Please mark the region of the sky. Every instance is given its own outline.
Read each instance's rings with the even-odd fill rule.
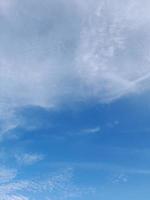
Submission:
[[[149,186],[150,182],[150,76],[150,2],[146,0],[36,0],[0,0],[0,7],[0,200],[128,200],[146,200],[150,198]]]

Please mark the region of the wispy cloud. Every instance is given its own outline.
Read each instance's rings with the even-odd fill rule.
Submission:
[[[114,164],[116,163],[95,162],[90,161],[88,161],[90,162],[55,162],[51,163],[51,166],[56,167],[65,167],[63,168],[70,166],[75,169],[78,170],[87,170],[92,171],[107,172],[115,174],[117,173],[121,174],[132,175],[150,175],[150,170],[147,168],[141,168],[129,166]]]
[[[82,129],[79,133],[81,135],[95,134],[102,132],[101,131],[101,127],[99,126],[95,127],[89,128],[86,129]]]
[[[65,170],[61,172],[47,178],[46,180],[34,181],[26,180],[28,181],[13,181],[6,184],[1,184],[0,187],[0,194],[1,200],[27,200],[32,198],[35,199],[38,193],[39,197],[41,197],[46,200],[46,199],[50,198],[54,200],[65,200],[73,198],[78,198],[82,196],[83,195],[91,194],[92,190],[92,188],[80,188],[76,186],[72,183],[72,178],[73,174],[71,169],[65,169]]]
[[[31,165],[43,160],[44,159],[44,155],[38,154],[30,154],[26,153],[24,154],[19,154],[15,155],[15,157],[19,164]]]
[[[15,178],[17,174],[17,171],[12,169],[8,169],[4,167],[1,167],[0,170],[0,184],[7,182],[9,182]]]
[[[140,7],[142,2],[138,1],[134,2],[129,0],[125,4],[121,1],[116,0],[113,5],[110,1],[104,1],[98,5],[98,7],[95,11],[90,13],[90,16],[83,29],[81,37],[78,59],[78,70],[81,78],[89,90],[89,95],[91,95],[99,97],[99,100],[104,102],[113,100],[125,95],[138,91],[143,88],[139,89],[139,85],[147,79],[149,80],[149,62],[146,58],[146,54],[149,52],[149,48],[146,43],[147,35],[149,31],[149,26],[145,27],[149,20],[149,17],[145,17],[150,14],[146,11],[145,15],[141,15],[143,11]],[[136,12],[137,20],[132,13]],[[142,18],[140,22],[139,24],[139,18]],[[145,0],[146,5],[149,3]],[[144,33],[142,29],[144,25]],[[145,35],[145,38],[141,38]],[[138,44],[140,39],[140,45]],[[145,23],[143,20],[144,17]]]
[[[67,0],[58,0],[54,2],[43,0],[4,1],[2,0],[0,4],[0,11],[9,15],[2,14],[0,23],[2,31],[0,37],[1,46],[0,49],[0,113],[4,121],[10,121],[14,116],[14,110],[28,106],[39,106],[45,108],[53,108],[64,103],[72,104],[72,102],[87,101],[92,98],[98,102],[109,102],[124,96],[145,90],[145,88],[149,88],[150,67],[149,58],[150,50],[149,46],[150,20],[148,7],[150,6],[148,0],[140,1],[142,0],[133,1],[129,0],[124,3],[123,1],[115,0],[113,4],[110,0],[100,2],[96,0],[92,1],[90,0],[81,2],[77,0],[65,1]],[[13,127],[10,122],[9,127]]]
[[[128,176],[125,174],[122,173],[118,175],[114,175],[112,179],[112,183],[115,184],[125,183],[128,182]]]

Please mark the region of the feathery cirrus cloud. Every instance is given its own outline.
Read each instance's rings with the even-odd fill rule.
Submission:
[[[50,176],[46,179],[34,180],[14,180],[10,180],[6,183],[0,184],[0,196],[1,200],[25,200],[41,198],[43,199],[64,200],[75,198],[85,197],[88,195],[93,195],[93,191],[92,188],[80,188],[74,184],[72,180],[73,178],[73,173],[71,169],[64,169],[63,171],[55,173],[55,174]]]
[[[150,17],[148,9],[149,5],[149,0],[140,1],[142,0],[134,1],[129,0],[124,3],[123,1],[115,0],[112,5],[112,1],[82,1],[82,3],[77,0],[73,0],[69,2],[65,0],[50,1],[44,0],[37,1],[33,0],[20,1],[16,0],[8,1],[1,1],[0,6],[1,13],[0,20],[1,29],[0,40],[1,44],[0,51],[0,112],[6,119],[8,111],[10,113],[16,108],[32,105],[32,106],[51,107],[67,102],[87,100],[93,98],[100,102],[108,102],[133,92],[138,92],[149,87],[150,68],[149,61],[150,47],[149,49]]]

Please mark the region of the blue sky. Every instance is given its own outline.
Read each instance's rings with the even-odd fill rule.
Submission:
[[[150,180],[150,127],[149,123],[150,115],[150,85],[150,42],[149,38],[150,30],[150,4],[148,0],[99,0],[11,0],[0,0],[0,7],[0,121],[0,200],[114,200],[124,200],[128,199],[147,200],[150,196],[149,190]]]

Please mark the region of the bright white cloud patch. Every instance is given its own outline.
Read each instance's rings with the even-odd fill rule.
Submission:
[[[4,15],[0,16],[0,23],[1,27],[0,42],[0,113],[5,114],[4,118],[8,117],[6,113],[10,112],[13,108],[31,105],[35,106],[50,107],[60,104],[64,102],[86,100],[90,98],[95,98],[101,102],[107,102],[132,92],[142,91],[145,87],[149,88],[150,66],[150,61],[149,57],[150,53],[149,37],[150,29],[150,15],[148,9],[150,5],[149,0],[126,1],[126,2],[118,0],[113,1],[82,1],[74,0],[70,1],[62,0],[53,1],[41,0],[37,1],[33,0],[17,1],[12,5],[11,1],[1,1],[0,6],[1,13],[4,9],[9,15]]]

